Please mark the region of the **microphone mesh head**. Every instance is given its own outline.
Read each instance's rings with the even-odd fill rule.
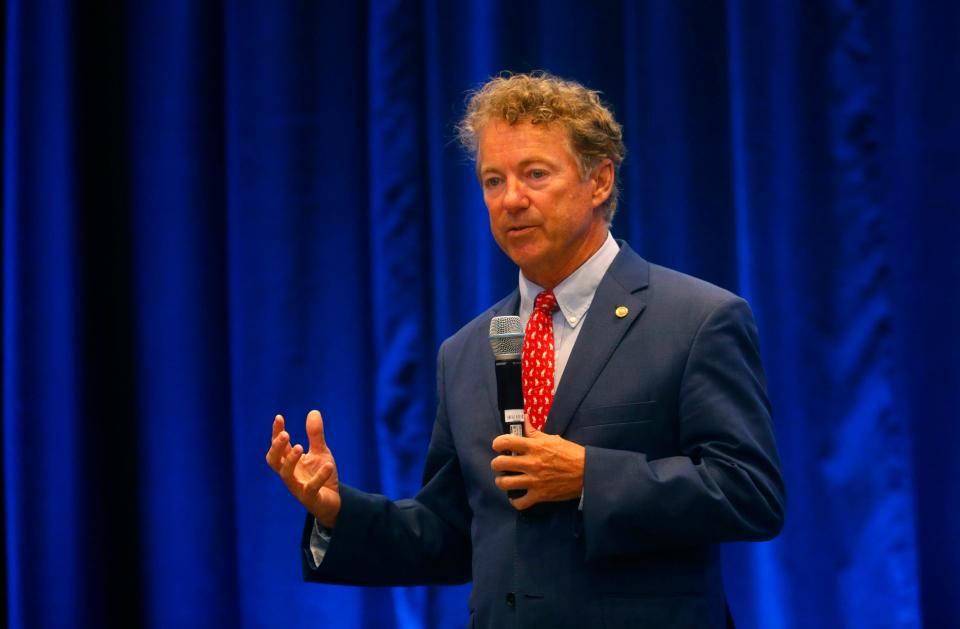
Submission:
[[[521,321],[519,316],[498,316],[491,319],[489,330],[489,340],[495,359],[503,359],[518,358],[522,351],[524,335]]]

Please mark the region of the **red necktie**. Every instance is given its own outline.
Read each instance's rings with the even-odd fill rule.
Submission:
[[[558,309],[556,298],[550,289],[540,293],[536,298],[533,310],[525,329],[525,335],[522,352],[522,385],[525,410],[528,414],[533,427],[538,430],[542,430],[550,410],[553,400],[555,355],[552,319],[552,313]]]

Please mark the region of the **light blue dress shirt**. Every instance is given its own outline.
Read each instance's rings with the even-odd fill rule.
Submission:
[[[609,231],[606,240],[599,250],[571,274],[556,286],[553,291],[560,309],[553,313],[553,326],[555,357],[554,392],[559,384],[571,352],[600,282],[619,251],[619,247]],[[519,313],[524,329],[531,315],[536,296],[545,289],[526,278],[521,271],[519,277],[520,308]]]

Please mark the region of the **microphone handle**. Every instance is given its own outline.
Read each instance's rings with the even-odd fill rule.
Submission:
[[[521,360],[515,359],[495,360],[497,383],[498,401],[501,417],[501,430],[503,434],[524,435],[524,425]],[[526,490],[518,489],[507,491],[509,498],[519,498],[526,494]],[[504,475],[515,475],[515,472],[505,472]]]

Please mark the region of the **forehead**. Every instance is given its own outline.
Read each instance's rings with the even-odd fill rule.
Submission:
[[[523,121],[513,124],[500,120],[495,120],[487,124],[479,134],[478,143],[477,164],[478,170],[485,165],[503,165],[498,162],[515,162],[538,158],[556,161],[573,160],[568,131],[562,124],[533,124],[527,121]]]

